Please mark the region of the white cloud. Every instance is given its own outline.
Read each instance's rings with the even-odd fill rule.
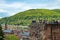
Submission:
[[[5,12],[5,10],[1,9],[0,8],[0,12]]]
[[[24,11],[29,9],[35,9],[35,8],[47,8],[48,9],[60,8],[60,5],[59,5],[60,3],[59,2],[56,2],[57,0],[54,3],[45,3],[44,5],[43,3],[40,3],[39,4],[37,3],[37,4],[29,4],[29,3],[23,3],[23,2],[21,2],[19,3],[19,2],[14,2],[14,3],[7,4],[4,0],[1,0],[1,3],[0,3],[0,12],[5,12],[5,13],[8,13],[9,16],[16,14],[17,13],[22,11]],[[58,1],[59,1],[59,0]]]
[[[0,18],[2,18],[1,16]]]

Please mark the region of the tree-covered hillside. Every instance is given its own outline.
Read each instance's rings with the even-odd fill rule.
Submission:
[[[44,19],[51,20],[54,18],[57,20],[59,20],[60,18],[60,10],[58,9],[51,10],[47,9],[32,9],[22,12],[20,12],[10,17],[8,17],[1,19],[1,22],[2,24],[6,22],[6,20],[8,24],[14,24],[25,25],[29,25],[33,19],[37,20],[37,22],[39,18],[42,18],[44,21]]]
[[[53,9],[55,10],[51,10],[56,12],[59,13],[60,13],[60,9]]]

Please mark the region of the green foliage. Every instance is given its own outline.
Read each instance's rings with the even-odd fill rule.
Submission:
[[[1,23],[0,25],[0,40],[4,40],[4,32],[3,34]]]
[[[33,19],[37,20],[37,22],[39,18],[42,18],[44,21],[46,19],[50,21],[51,20],[54,18],[57,20],[60,20],[60,10],[58,9],[51,10],[47,9],[32,9],[22,12],[20,12],[17,14],[10,17],[7,17],[7,23],[10,24],[14,24],[25,25],[29,25]],[[4,23],[5,22],[5,18],[3,18],[2,20],[1,18],[1,23]]]
[[[60,9],[53,9],[55,10],[51,10],[58,13],[60,13]]]
[[[9,35],[5,37],[5,40],[20,40],[14,35]]]

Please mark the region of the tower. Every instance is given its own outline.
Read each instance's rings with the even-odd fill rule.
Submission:
[[[5,29],[3,30],[7,30],[7,22],[8,22],[6,17],[5,19]]]

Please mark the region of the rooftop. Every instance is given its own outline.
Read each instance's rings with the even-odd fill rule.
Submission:
[[[4,33],[12,33],[12,30],[3,30]]]

